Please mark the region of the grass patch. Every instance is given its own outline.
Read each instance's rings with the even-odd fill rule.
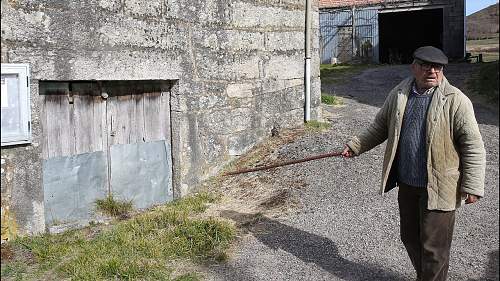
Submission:
[[[342,97],[334,96],[323,94],[321,96],[321,102],[328,105],[341,105],[343,104],[343,100]]]
[[[487,62],[499,61],[499,44],[498,33],[496,38],[483,39],[475,40],[466,40],[466,46],[467,52],[471,53],[472,56],[476,56],[482,53],[483,61]]]
[[[471,47],[487,45],[498,45],[499,43],[498,33],[497,36],[494,38],[480,39],[472,40],[468,40],[466,41],[466,45],[467,47]]]
[[[329,64],[320,64],[320,75],[322,83],[341,83],[345,81],[346,77],[359,73],[366,69],[370,68],[377,67],[377,65],[367,64],[333,64],[335,65]]]
[[[311,120],[307,122],[306,121],[305,126],[308,131],[322,131],[330,128],[331,126],[329,123],[317,121],[318,120]]]
[[[499,81],[498,83],[499,75],[499,66],[498,61],[496,62],[482,63],[479,72],[473,78],[469,80],[469,85],[474,93],[486,99],[486,101],[493,104],[498,105],[499,101]]]
[[[73,280],[184,280],[200,280],[195,273],[189,273],[176,277],[172,276],[173,269],[168,266],[177,260],[189,260],[195,262],[219,261],[228,256],[224,252],[234,237],[235,229],[227,223],[210,218],[206,219],[192,217],[204,211],[207,203],[213,202],[218,198],[206,193],[202,193],[175,201],[170,204],[158,207],[149,212],[138,215],[132,219],[118,222],[110,227],[104,228],[95,235],[89,235],[96,232],[97,226],[55,235],[47,234],[35,237],[20,238],[8,243],[21,250],[26,248],[34,257],[35,261],[32,272],[29,276],[23,276],[23,280],[39,280],[41,276],[47,275],[56,279],[69,278]],[[27,264],[21,255],[6,263],[2,263],[2,274],[5,272],[11,276],[17,276],[28,270],[14,267],[20,262]]]
[[[131,212],[133,208],[133,204],[131,200],[129,201],[123,201],[123,202],[115,200],[112,196],[108,196],[104,199],[100,199],[96,200],[96,207],[98,211],[100,211],[105,214],[114,217],[125,217]]]
[[[13,280],[24,280],[24,277],[27,273],[27,267],[28,267],[25,263],[17,261],[15,262],[8,263],[6,264],[2,263],[1,268],[1,276],[4,277],[9,277]]]

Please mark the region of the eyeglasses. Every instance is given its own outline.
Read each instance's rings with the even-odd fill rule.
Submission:
[[[422,70],[427,71],[431,71],[429,70],[433,69],[435,70],[433,71],[438,73],[442,71],[444,67],[442,66],[444,65],[428,63],[424,62],[418,62],[418,63],[422,69]]]

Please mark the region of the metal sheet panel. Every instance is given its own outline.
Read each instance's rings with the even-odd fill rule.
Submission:
[[[371,8],[369,9],[362,9],[356,10],[355,15],[355,22],[356,28],[355,35],[356,41],[357,47],[356,45],[357,52],[359,56],[364,57],[368,59],[372,62],[378,63],[378,10]]]
[[[132,200],[135,208],[141,209],[168,202],[173,199],[172,184],[172,174],[171,153],[170,144],[163,140],[159,141],[145,143],[123,144],[113,145],[110,147],[111,163],[111,190],[113,197],[119,200]]]
[[[106,161],[103,151],[81,154],[71,156],[51,158],[43,161],[43,179],[45,214],[45,218],[47,226],[58,225],[84,225],[96,218],[95,211],[95,200],[104,198],[107,194],[107,174]]]
[[[340,40],[340,35],[339,31],[347,27],[352,26],[352,11],[344,9],[323,9],[320,13],[320,41],[321,63],[331,63],[332,58],[338,58],[348,55],[339,46],[346,40]],[[360,49],[363,43],[369,42],[371,45],[371,56],[374,62],[378,62],[378,10],[375,8],[368,8],[364,9],[356,9],[354,15],[354,22],[356,26],[355,37],[356,35],[356,43],[360,45],[355,48]]]
[[[338,46],[339,42],[338,33],[340,27],[352,26],[352,14],[350,10],[324,10],[320,12],[320,21],[321,59],[321,63],[331,63],[332,57],[337,58],[339,57],[339,50]]]

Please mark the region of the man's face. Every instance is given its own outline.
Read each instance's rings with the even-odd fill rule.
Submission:
[[[443,67],[442,65],[424,62],[419,61],[415,61],[412,65],[412,71],[416,80],[417,87],[421,89],[429,89],[439,85],[443,78]]]

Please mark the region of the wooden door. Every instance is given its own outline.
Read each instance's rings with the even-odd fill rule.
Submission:
[[[45,209],[46,223],[50,226],[58,225],[69,226],[76,224],[83,225],[99,217],[95,210],[95,201],[111,194],[115,199],[126,201],[131,200],[136,208],[145,208],[172,200],[172,171],[170,141],[170,109],[169,102],[170,92],[161,87],[148,87],[136,82],[132,86],[120,81],[119,87],[112,83],[107,84],[109,95],[107,99],[95,94],[95,91],[83,92],[71,92],[71,84],[63,91],[40,91],[42,100],[43,157]]]

